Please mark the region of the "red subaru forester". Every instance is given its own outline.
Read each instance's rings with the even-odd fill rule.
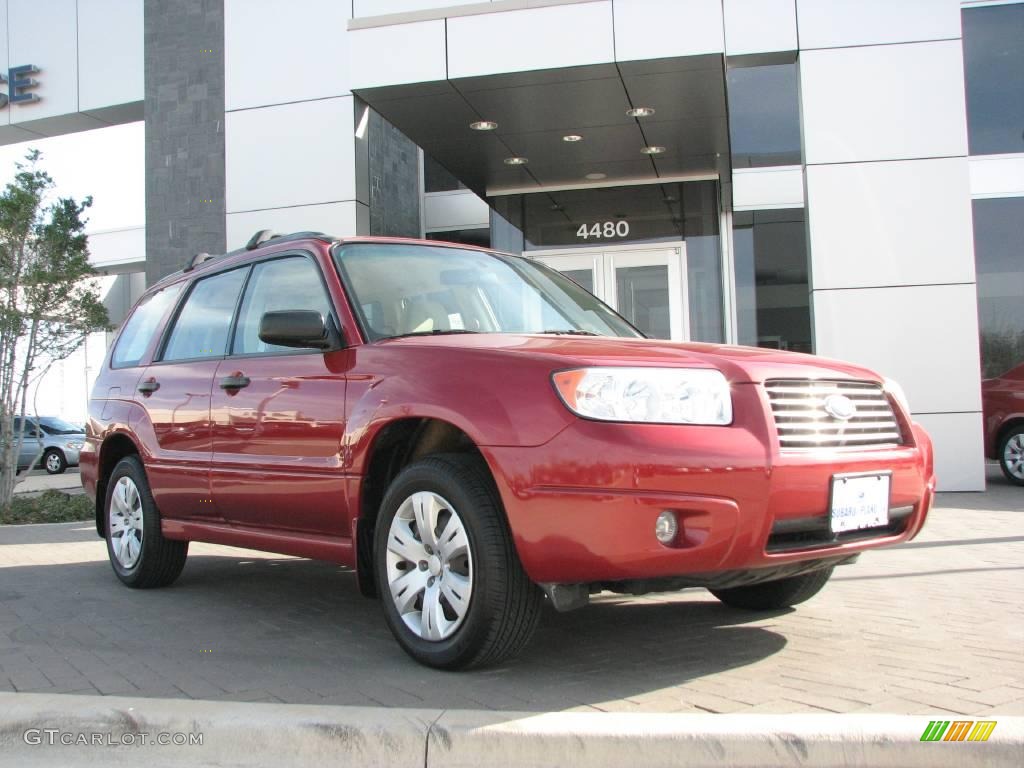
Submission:
[[[793,606],[820,591],[836,565],[851,562],[864,549],[906,541],[920,531],[934,495],[932,448],[926,433],[913,422],[898,385],[855,365],[781,351],[648,340],[615,312],[560,273],[527,258],[437,242],[374,238],[333,239],[314,232],[275,237],[263,231],[240,250],[213,259],[203,254],[147,291],[121,329],[94,389],[81,465],[83,485],[96,502],[96,524],[118,578],[132,588],[166,587],[184,568],[189,541],[212,542],[332,561],[355,568],[364,594],[381,596],[386,621],[403,649],[433,667],[456,668],[496,663],[521,649],[535,628],[545,598],[559,611],[581,606],[602,589],[633,594],[703,586],[728,605],[757,610]]]

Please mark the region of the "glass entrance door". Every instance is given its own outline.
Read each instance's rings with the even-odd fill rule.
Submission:
[[[530,255],[563,273],[614,308],[634,325],[650,337],[682,341],[688,338],[685,284],[685,245],[680,243],[666,247],[625,247]]]

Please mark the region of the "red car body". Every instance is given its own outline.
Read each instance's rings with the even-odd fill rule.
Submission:
[[[1011,369],[998,377],[982,380],[982,394],[984,426],[985,456],[990,459],[1000,460],[1007,478],[1020,484],[1024,479],[1008,470],[1003,452],[1006,438],[1010,432],[1024,428],[1024,363]]]
[[[325,241],[312,239],[264,246],[260,254],[304,250],[320,264],[347,346],[317,355],[231,358],[167,364],[151,362],[169,310],[139,365],[118,370],[104,365],[91,398],[87,443],[81,455],[81,477],[88,495],[103,501],[106,476],[121,455],[135,450],[146,468],[165,538],[221,543],[327,560],[358,568],[366,589],[368,550],[359,523],[380,500],[381,489],[373,484],[375,456],[408,425],[432,424],[467,435],[482,455],[495,481],[519,558],[535,584],[622,583],[636,589],[686,576],[686,584],[700,583],[700,575],[764,569],[831,557],[838,562],[861,551],[910,539],[921,529],[932,501],[934,484],[931,442],[893,397],[888,396],[902,436],[898,446],[787,451],[781,447],[764,383],[773,379],[850,380],[883,384],[879,375],[855,365],[774,350],[622,338],[501,334],[429,336],[367,341],[355,317]],[[579,418],[561,402],[550,381],[554,371],[590,365],[711,367],[722,371],[732,387],[732,426],[607,423]],[[892,524],[887,528],[837,538],[820,532],[829,510],[830,480],[838,473],[891,472]],[[681,528],[673,544],[664,546],[652,535],[659,512],[674,509]],[[218,388],[216,380],[237,373],[250,377],[251,385],[235,393]],[[161,281],[158,288],[206,274],[199,268]],[[248,261],[252,253],[218,258],[216,269]],[[151,395],[137,392],[140,382],[160,383]],[[97,503],[97,529],[103,535],[102,503]],[[361,238],[345,242],[410,242]]]

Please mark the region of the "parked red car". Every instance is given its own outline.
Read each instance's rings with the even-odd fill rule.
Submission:
[[[985,454],[987,458],[998,460],[1003,473],[1009,481],[1018,485],[1024,485],[1024,363],[996,378],[984,380],[982,384],[985,442]]]
[[[546,598],[559,611],[581,606],[602,589],[632,594],[704,586],[723,602],[746,609],[775,609],[804,601],[822,589],[835,566],[851,562],[865,549],[906,541],[920,531],[934,495],[932,448],[895,385],[858,366],[783,351],[647,340],[623,318],[563,275],[530,259],[438,242],[259,233],[245,249],[192,264],[149,289],[122,328],[94,388],[81,473],[116,575],[129,587],[165,587],[181,573],[190,541],[212,542],[328,560],[355,568],[364,594],[382,596],[385,619],[401,646],[425,665],[453,668],[494,663],[518,651],[531,636]]]

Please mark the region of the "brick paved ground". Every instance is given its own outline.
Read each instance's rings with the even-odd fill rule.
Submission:
[[[221,547],[194,544],[184,575],[171,589],[145,592],[124,589],[109,570],[103,545],[87,524],[0,527],[0,690],[365,705],[544,710],[775,712],[821,711],[983,715],[1024,713],[1024,489],[1012,488],[992,472],[988,494],[945,494],[920,539],[900,548],[866,554],[858,564],[840,569],[824,592],[795,611],[766,616],[726,609],[703,591],[639,599],[605,598],[579,613],[546,613],[536,639],[521,658],[497,669],[459,674],[433,672],[411,662],[390,638],[376,603],[359,597],[352,574],[329,565]]]

